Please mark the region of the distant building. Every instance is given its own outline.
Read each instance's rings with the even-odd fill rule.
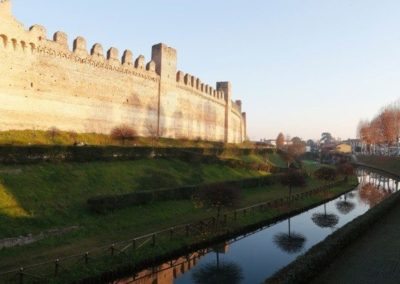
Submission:
[[[271,145],[276,146],[276,139],[261,139],[260,142],[267,143]]]
[[[261,141],[254,142],[255,145],[257,149],[274,149],[276,148],[276,144],[274,144],[267,142],[262,141]]]
[[[348,154],[352,153],[352,146],[349,144],[345,143],[341,143],[337,145],[336,144],[335,152],[338,153],[344,154]]]
[[[363,144],[361,140],[359,139],[349,139],[345,141],[345,143],[351,145],[352,149],[352,152],[361,152]]]

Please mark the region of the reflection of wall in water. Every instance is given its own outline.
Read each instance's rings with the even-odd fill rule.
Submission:
[[[135,275],[137,277],[132,277],[120,280],[113,282],[116,284],[156,284],[172,284],[175,279],[195,266],[200,258],[204,255],[204,252],[196,252],[187,257],[181,257],[177,259],[161,265],[153,269],[144,270]]]

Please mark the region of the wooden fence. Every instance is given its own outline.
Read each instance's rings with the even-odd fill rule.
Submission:
[[[154,249],[159,245],[166,244],[172,241],[180,241],[183,239],[188,239],[195,242],[199,242],[217,234],[223,234],[229,232],[228,224],[237,222],[242,218],[257,212],[260,213],[272,208],[278,208],[288,204],[292,201],[300,200],[320,193],[326,190],[339,185],[345,181],[341,180],[304,192],[278,199],[253,205],[224,213],[218,221],[215,217],[206,218],[196,222],[178,225],[123,241],[117,242],[101,247],[94,248],[75,255],[57,258],[53,260],[14,269],[0,273],[0,283],[44,283],[56,281],[72,273],[77,267],[88,266],[98,263],[97,260],[119,258],[126,258],[132,263],[136,254],[140,251],[146,249]]]

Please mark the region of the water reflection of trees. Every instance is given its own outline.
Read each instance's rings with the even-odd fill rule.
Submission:
[[[373,207],[379,203],[384,199],[391,193],[390,190],[389,190],[382,188],[380,189],[374,185],[370,183],[367,183],[362,186],[359,191],[359,197],[361,201],[365,204],[370,205],[368,206]]]
[[[220,253],[225,253],[228,247],[225,243],[214,248],[216,256],[216,262],[211,263],[207,263],[203,265],[196,271],[192,275],[192,279],[194,283],[199,284],[208,283],[213,284],[226,283],[233,284],[240,283],[243,278],[243,273],[241,267],[235,263],[230,261],[220,261]]]
[[[397,191],[398,185],[398,181],[394,180],[393,179],[389,177],[376,172],[372,172],[366,169],[360,168],[358,169],[357,170],[357,175],[360,183],[364,185],[365,184],[369,183],[379,188],[385,188],[392,191]]]
[[[340,199],[340,200],[336,202],[336,207],[339,212],[344,215],[347,214],[352,211],[355,207],[355,203],[347,200],[348,196],[348,194],[346,194],[344,195],[344,199],[343,201],[341,196]]]
[[[194,283],[199,284],[209,283],[210,284],[221,284],[219,283],[233,284],[240,283],[243,277],[242,269],[236,263],[232,262],[226,262],[221,263],[208,263],[203,265],[196,271],[192,275],[192,279]]]
[[[322,213],[314,213],[312,216],[312,221],[318,226],[322,228],[333,228],[338,223],[339,219],[339,218],[336,214],[328,213],[327,212],[326,208],[326,204],[324,204],[324,212]]]
[[[279,248],[288,253],[292,254],[300,252],[303,247],[306,240],[306,239],[302,234],[294,232],[291,231],[291,220],[289,217],[288,222],[288,233],[278,233],[278,234],[274,236],[274,242]]]

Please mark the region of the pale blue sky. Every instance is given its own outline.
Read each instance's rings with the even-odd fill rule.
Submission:
[[[344,139],[355,136],[355,131],[359,118],[371,118],[380,107],[397,99],[400,93],[400,1],[396,0],[325,0],[198,0],[148,0],[144,1],[122,0],[70,0],[66,1],[44,0],[13,0],[14,15],[27,26],[38,23],[47,27],[49,38],[57,29],[66,32],[71,42],[78,35],[85,36],[89,46],[96,42],[102,43],[105,49],[113,45],[121,50],[131,49],[135,55],[144,54],[149,61],[152,44],[163,42],[178,50],[178,69],[200,77],[206,83],[213,84],[217,81],[229,80],[233,83],[234,99],[242,99],[244,109],[248,114],[248,134],[252,139],[275,138],[279,131],[306,139],[319,137],[321,132],[328,131],[334,136]]]

